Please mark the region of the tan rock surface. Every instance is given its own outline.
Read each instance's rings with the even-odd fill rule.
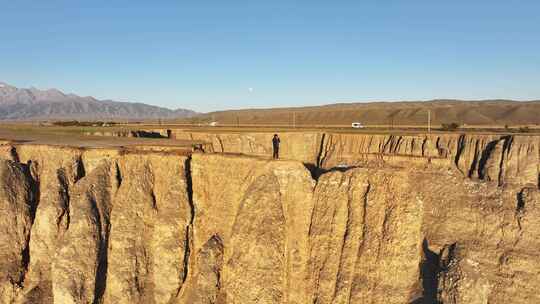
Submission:
[[[34,217],[36,201],[36,190],[34,182],[30,175],[28,166],[7,160],[0,160],[0,215],[2,220],[0,222],[0,301],[8,304],[22,287],[24,280],[24,275],[29,263],[29,249],[30,233]]]
[[[308,273],[307,265],[309,245],[308,235],[312,206],[311,195],[314,183],[306,169],[299,162],[273,161],[233,156],[209,155],[193,155],[192,165],[193,199],[195,211],[193,241],[193,252],[198,253],[208,241],[215,237],[219,238],[223,245],[223,267],[220,277],[226,303],[254,303],[255,299],[261,299],[261,303],[307,303],[310,297],[307,279]],[[198,277],[198,270],[193,267],[190,272],[192,276]],[[249,281],[259,287],[246,288]]]
[[[109,149],[84,149],[54,146],[5,143],[0,151],[0,230],[0,303],[7,303],[299,303],[481,303],[498,304],[539,302],[540,224],[538,177],[539,140],[534,137],[430,136],[406,137],[386,137],[377,135],[360,140],[353,138],[320,138],[330,144],[328,154],[321,154],[321,164],[348,159],[360,168],[335,168],[314,178],[302,162],[291,160],[274,161],[261,157],[220,154],[193,154],[191,160],[174,152],[132,151]]]
[[[111,212],[111,231],[109,240],[107,286],[105,297],[105,303],[167,303],[177,295],[184,282],[187,246],[187,233],[191,218],[191,209],[189,204],[185,174],[185,157],[175,156],[128,154],[119,159],[117,177],[120,185],[113,199],[113,208]]]
[[[102,295],[105,287],[104,283],[107,269],[107,251],[109,235],[112,185],[110,170],[110,163],[105,162],[75,184],[70,199],[70,209],[68,227],[57,246],[51,277],[53,288],[53,303],[96,303]]]
[[[314,303],[407,303],[418,281],[422,233],[423,203],[418,197],[413,183],[403,171],[395,173],[388,171],[375,172],[364,169],[355,169],[345,173],[335,172],[323,175],[320,179],[315,192],[316,203],[310,231],[311,248],[310,257],[313,283]]]
[[[32,237],[30,241],[30,263],[25,282],[24,298],[30,301],[36,297],[45,298],[52,297],[51,267],[57,247],[57,242],[62,238],[70,223],[70,193],[76,181],[84,176],[84,169],[81,159],[82,151],[77,149],[61,148],[56,149],[46,146],[23,146],[13,147],[17,159],[22,162],[31,164],[35,178],[39,186],[39,196],[35,219],[32,229]]]
[[[251,133],[229,133],[189,132],[179,131],[172,129],[172,138],[177,139],[199,141],[208,143],[206,146],[206,152],[231,153],[240,153],[255,156],[272,156],[272,138],[274,133],[255,132]],[[297,160],[308,163],[316,163],[322,134],[318,132],[290,132],[288,133],[280,133],[281,142],[280,149],[280,157],[284,159]]]
[[[421,167],[428,165],[459,170],[463,175],[474,179],[495,180],[500,184],[539,185],[540,149],[540,140],[539,136],[513,135],[466,134],[451,133],[445,134],[394,135],[389,134],[302,132],[279,132],[281,139],[280,156],[284,159],[301,161],[313,168],[329,169],[339,166],[373,166],[373,164],[408,167],[412,166]],[[203,146],[206,152],[237,153],[256,156],[271,157],[272,153],[271,139],[273,134],[268,132],[247,133],[193,132],[181,130],[171,130],[174,138],[206,142]]]

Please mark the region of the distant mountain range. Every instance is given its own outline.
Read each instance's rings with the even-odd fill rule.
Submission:
[[[72,94],[66,94],[56,89],[42,90],[34,88],[19,88],[0,82],[0,120],[103,120],[126,119],[169,119],[190,117],[198,113],[187,109],[178,109],[174,110],[142,103],[120,102],[109,100],[98,100],[92,97],[83,97]]]

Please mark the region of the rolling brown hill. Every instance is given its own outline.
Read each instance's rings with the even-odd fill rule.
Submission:
[[[335,104],[317,106],[290,108],[254,109],[233,110],[208,113],[199,115],[190,119],[191,122],[205,122],[216,121],[220,124],[257,124],[302,125],[349,125],[353,122],[360,122],[366,125],[396,125],[419,126],[427,124],[428,109],[431,114],[431,121],[433,125],[456,123],[460,125],[499,126],[510,125],[535,125],[540,124],[540,100],[530,101],[495,100],[472,101],[452,100],[433,100],[431,101],[409,102],[382,102]]]

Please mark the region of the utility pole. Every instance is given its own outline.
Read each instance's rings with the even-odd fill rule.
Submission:
[[[296,128],[296,114],[297,113],[293,112],[293,128]]]
[[[428,109],[428,133],[431,133],[431,111],[432,110]]]

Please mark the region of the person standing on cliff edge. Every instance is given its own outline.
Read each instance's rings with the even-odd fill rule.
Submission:
[[[279,159],[279,151],[280,139],[277,134],[274,134],[272,141],[273,147],[273,159]]]

